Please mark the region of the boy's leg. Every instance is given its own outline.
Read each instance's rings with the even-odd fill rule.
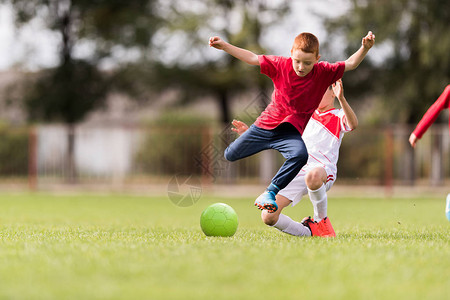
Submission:
[[[264,223],[277,229],[285,233],[290,234],[296,236],[311,236],[311,232],[309,228],[300,223],[293,220],[289,217],[281,213],[282,209],[289,205],[292,201],[285,197],[280,195],[276,195],[276,201],[278,206],[278,210],[274,213],[270,213],[265,210],[262,212],[261,217]]]
[[[326,190],[327,174],[325,169],[321,167],[318,167],[311,170],[306,174],[305,179],[306,184],[308,188],[308,193],[314,209],[314,221],[319,222],[327,216],[327,195]]]
[[[274,141],[270,147],[280,152],[286,160],[272,180],[272,185],[276,187],[280,190],[285,188],[295,177],[303,166],[307,163],[308,158],[308,154],[306,146],[300,134],[294,126],[288,123],[283,123],[277,130],[277,134],[274,138]]]
[[[333,181],[334,177],[332,174],[328,175],[326,171],[323,167],[318,167],[309,171],[305,177],[305,181],[307,185],[308,189],[308,193],[314,209],[314,223],[317,224],[316,228],[312,234],[315,235],[325,237],[332,237],[336,236],[335,232],[327,215],[327,181],[329,176],[332,176],[330,180],[328,188],[329,188]]]
[[[287,186],[298,173],[302,167],[306,164],[308,157],[307,149],[300,134],[294,126],[288,123],[285,123],[273,130],[273,138],[269,148],[277,150],[287,159],[274,177],[271,183],[264,193],[256,199],[255,204],[259,209],[265,209],[272,213],[277,210],[275,197],[279,191]]]
[[[270,148],[270,143],[272,135],[272,131],[262,129],[252,124],[247,131],[246,131],[234,141],[225,149],[224,156],[226,160],[231,161],[235,161],[255,154],[263,150]]]
[[[274,133],[272,130],[266,130],[251,124],[250,128],[226,148],[224,155],[228,161],[233,161],[247,157],[257,153],[263,150],[270,149],[271,143],[273,139]],[[267,191],[256,200],[255,204],[260,209],[265,209],[272,212],[277,210],[277,205],[275,199],[276,193],[272,193]],[[262,199],[262,201],[258,201],[258,199]]]

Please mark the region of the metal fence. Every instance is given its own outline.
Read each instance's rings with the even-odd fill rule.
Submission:
[[[283,162],[283,157],[275,151],[266,151],[237,162],[229,163],[223,157],[223,152],[227,144],[236,137],[228,128],[223,129],[202,126],[166,127],[148,127],[110,126],[104,127],[78,126],[75,132],[75,142],[73,160],[75,168],[75,183],[87,182],[125,186],[136,183],[166,183],[175,175],[182,174],[197,177],[212,183],[268,183]],[[394,126],[383,128],[361,127],[345,136],[341,148],[338,166],[338,179],[352,184],[397,185],[410,185],[420,183],[436,185],[443,185],[450,179],[450,140],[447,125],[433,125],[414,150],[408,145],[408,137],[413,128],[402,126]],[[54,125],[46,125],[32,128],[0,128],[0,183],[11,182],[22,182],[29,183],[31,188],[39,188],[43,185],[63,183],[69,181],[67,137],[67,131],[64,126]]]

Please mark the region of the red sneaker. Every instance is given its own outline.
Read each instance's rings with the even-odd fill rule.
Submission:
[[[311,232],[311,236],[320,236],[320,232],[318,227],[318,223],[316,222],[309,216],[310,217],[306,217],[302,220],[301,224],[309,228]]]
[[[317,224],[318,232],[320,233],[316,234],[319,236],[326,237],[335,237],[336,235],[334,230],[328,217],[326,217],[323,219],[318,223]]]

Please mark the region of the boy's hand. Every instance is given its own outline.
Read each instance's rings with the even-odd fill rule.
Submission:
[[[248,125],[241,121],[235,120],[234,121],[233,119],[232,124],[235,128],[231,128],[233,132],[234,131],[236,132],[240,135],[241,135],[249,128]]]
[[[209,46],[221,50],[225,49],[224,48],[225,42],[219,37],[215,36],[216,37],[210,37],[209,42]]]
[[[340,101],[344,94],[343,90],[343,86],[342,79],[339,79],[339,80],[332,84],[332,88],[335,95],[338,99]]]
[[[374,45],[375,41],[375,36],[370,30],[367,35],[362,39],[362,46],[366,49],[368,50],[369,49]]]
[[[209,46],[224,51],[238,59],[242,61],[251,65],[255,65],[259,66],[260,64],[258,55],[248,50],[241,48],[235,46],[227,42],[222,40],[220,37],[216,36],[212,37],[210,37],[209,42]]]
[[[370,30],[367,35],[362,39],[362,46],[352,55],[345,61],[345,72],[353,70],[357,68],[375,42],[375,36]]]
[[[418,139],[414,133],[412,133],[409,138],[409,142],[413,148],[415,148],[417,143]]]

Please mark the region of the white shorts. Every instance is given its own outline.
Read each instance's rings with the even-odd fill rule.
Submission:
[[[299,203],[302,198],[302,196],[308,194],[308,190],[307,186],[305,182],[305,177],[308,172],[316,167],[320,167],[324,168],[327,174],[327,181],[325,185],[327,191],[332,187],[336,179],[336,174],[327,166],[316,164],[308,164],[303,167],[297,175],[284,189],[280,190],[278,194],[285,197],[291,201],[292,201],[292,207]]]

